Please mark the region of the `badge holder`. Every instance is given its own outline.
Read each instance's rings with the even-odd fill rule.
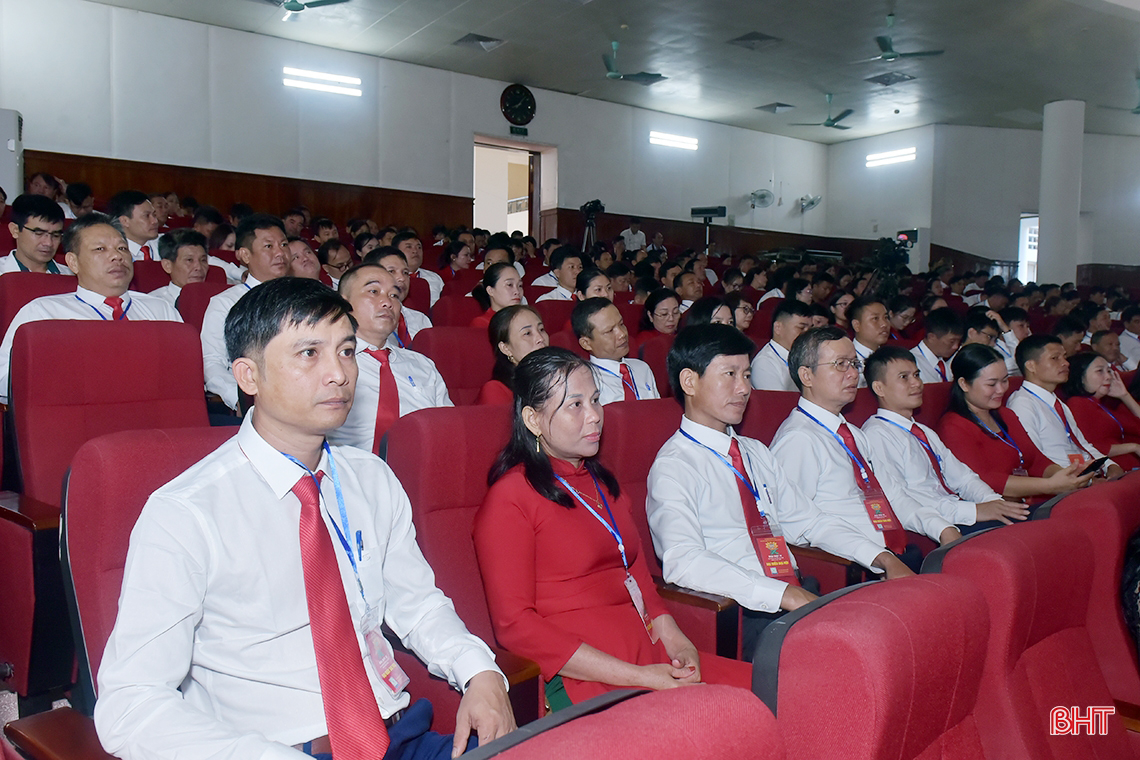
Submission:
[[[797,586],[801,586],[796,574],[789,549],[785,537],[775,535],[766,516],[762,512],[756,524],[749,526],[749,534],[756,554],[763,566],[766,576]]]
[[[869,488],[864,494],[864,504],[872,523],[877,531],[882,532],[898,529],[900,527],[895,520],[893,514],[890,509],[885,494],[879,488]]]
[[[627,572],[624,584],[630,596],[634,606],[642,621],[646,631],[652,643],[657,643],[659,637],[654,628],[653,623],[647,613],[643,597],[638,584],[635,578]]]
[[[382,633],[378,609],[368,605],[361,619],[361,630],[368,648],[369,656],[375,671],[391,695],[396,698],[409,683],[410,679],[395,660],[391,647]]]

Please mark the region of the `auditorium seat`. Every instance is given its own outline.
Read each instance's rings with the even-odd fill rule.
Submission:
[[[185,323],[191,325],[200,332],[205,312],[211,299],[216,295],[228,289],[230,286],[224,283],[206,281],[202,283],[192,283],[185,286],[182,290],[177,301],[177,307]]]
[[[444,380],[452,402],[458,406],[473,404],[485,382],[491,379],[494,362],[494,356],[488,342],[486,330],[481,328],[461,327],[430,327],[422,330],[416,334],[412,341],[411,349],[421,353],[432,359]]]
[[[644,305],[622,300],[615,298],[615,304],[622,316],[623,322],[632,339],[639,330],[641,317],[644,313]]]
[[[409,287],[409,293],[404,302],[405,306],[430,316],[432,310],[432,306],[430,298],[430,287],[425,279],[417,277],[411,277]]]
[[[577,301],[546,300],[531,304],[532,308],[537,312],[542,319],[548,334],[553,334],[569,328],[571,314]]]
[[[1007,403],[1010,395],[1021,387],[1024,381],[1023,376],[1010,376],[1008,380],[1008,388],[1006,393],[1003,397],[1003,405]]]
[[[536,287],[532,285],[523,285],[523,294],[525,299],[528,304],[533,305],[537,302],[539,297],[554,289],[550,287]]]
[[[1102,675],[1087,625],[1091,584],[1094,578],[1093,544],[1086,535],[1061,521],[1050,518],[973,534],[931,554],[923,565],[923,573],[939,572],[967,579],[983,593],[990,618],[991,630],[977,712],[977,724],[987,756],[998,758],[1051,758],[1057,760],[1136,757],[1119,715],[1108,716],[1105,736],[1050,735],[1050,711],[1057,706],[1112,706],[1112,696]]]
[[[66,275],[57,275],[35,272],[11,272],[0,277],[0,335],[6,334],[8,327],[20,309],[29,302],[43,296],[74,292],[77,286],[76,278]]]
[[[915,420],[932,428],[936,427],[938,421],[948,408],[952,389],[952,382],[929,382],[924,384],[923,391],[923,405],[914,415]]]
[[[472,291],[474,287],[482,278],[482,270],[466,269],[468,270],[460,270],[453,279],[448,279],[444,274],[444,286],[441,294],[445,295],[464,296]]]
[[[443,327],[468,327],[473,319],[482,314],[485,310],[473,297],[450,295],[443,295],[436,303],[432,310],[432,322],[434,326]]]
[[[215,257],[234,265],[243,266],[238,260],[235,252],[233,251],[222,249],[213,249],[208,252],[209,256]],[[314,246],[314,252],[316,249]]]
[[[754,663],[754,690],[775,714],[790,757],[817,760],[979,760],[1029,756],[996,754],[983,750],[978,725],[978,696],[983,672],[989,623],[981,593],[960,577],[920,576],[857,586],[821,598],[771,623],[764,633]]]
[[[869,388],[859,388],[853,402],[843,409],[843,416],[848,423],[861,427],[879,408],[878,400]]]
[[[640,358],[648,364],[654,375],[657,386],[662,395],[670,395],[670,384],[667,369],[667,357],[676,336],[651,331],[643,333],[639,336],[640,346]]]
[[[582,347],[574,333],[569,330],[563,330],[549,334],[550,345],[564,348],[573,352],[580,357],[588,359],[590,354]]]

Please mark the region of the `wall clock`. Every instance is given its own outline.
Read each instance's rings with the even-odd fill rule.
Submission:
[[[512,124],[518,126],[523,126],[527,124],[534,118],[536,110],[536,104],[534,96],[528,88],[520,84],[512,84],[505,88],[500,99],[500,109],[506,119]]]

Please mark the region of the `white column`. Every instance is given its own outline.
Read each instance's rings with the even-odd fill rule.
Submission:
[[[1058,101],[1047,104],[1044,109],[1039,205],[1039,227],[1037,283],[1075,281],[1080,239],[1080,214],[1085,102],[1079,101]]]

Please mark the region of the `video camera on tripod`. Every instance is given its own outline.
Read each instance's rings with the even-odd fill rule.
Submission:
[[[599,199],[594,199],[584,204],[580,207],[580,211],[583,215],[585,219],[585,232],[582,249],[583,253],[587,251],[596,241],[596,218],[598,214],[605,212],[605,207]]]

